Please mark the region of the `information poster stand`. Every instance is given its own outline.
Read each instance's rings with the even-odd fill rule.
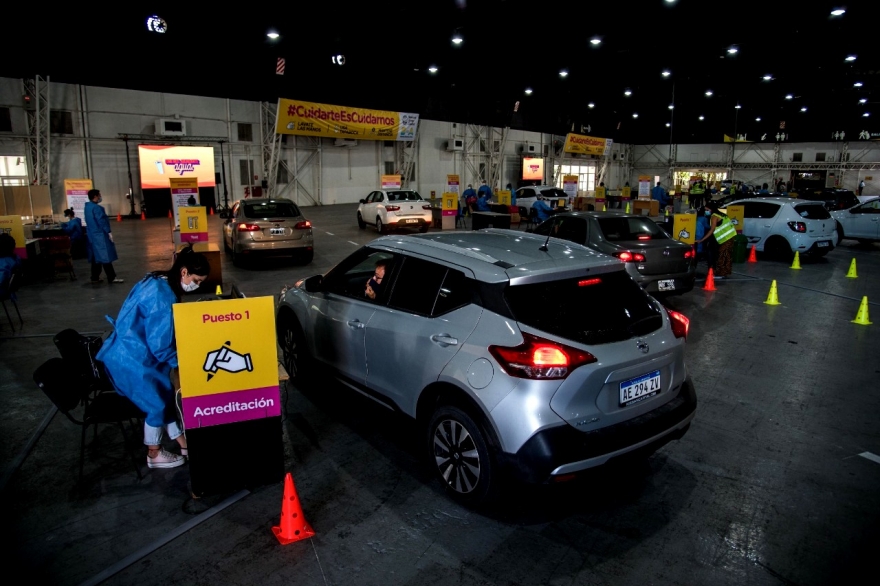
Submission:
[[[454,230],[456,227],[456,220],[458,209],[458,193],[446,192],[442,194],[442,230]]]
[[[72,208],[75,214],[75,217],[80,218],[85,227],[86,221],[84,213],[84,207],[88,199],[87,195],[89,190],[93,189],[93,183],[91,179],[64,179],[64,185],[68,208]]]
[[[198,177],[189,177],[187,178],[169,178],[171,191],[172,203],[175,224],[175,228],[180,228],[181,224],[179,209],[190,205],[189,201],[191,197],[195,200],[195,204],[199,204]]]
[[[196,497],[219,492],[275,483],[282,480],[284,471],[280,399],[273,297],[225,299],[207,302],[175,304],[173,308],[181,387],[181,408],[188,445],[192,492]]]
[[[180,221],[180,240],[181,244],[203,242],[208,242],[209,237],[208,232],[207,215],[204,207],[189,207],[185,206],[178,208]]]

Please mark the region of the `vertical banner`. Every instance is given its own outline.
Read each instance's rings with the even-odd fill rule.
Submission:
[[[511,190],[499,190],[495,192],[497,203],[508,206],[512,205],[511,201],[512,199]]]
[[[459,194],[461,193],[460,188],[460,176],[456,174],[447,174],[447,187],[446,192],[450,193]]]
[[[64,186],[67,202],[67,207],[73,209],[76,217],[80,218],[85,226],[86,224],[84,213],[84,205],[88,199],[87,195],[89,190],[93,189],[93,183],[91,179],[64,179]]]
[[[0,216],[0,233],[6,233],[13,237],[15,241],[15,252],[22,260],[27,257],[25,236],[21,217],[17,215],[13,216]]]
[[[442,216],[456,216],[458,209],[458,194],[451,192],[444,192],[442,195]]]
[[[381,189],[385,190],[389,190],[400,189],[402,184],[401,181],[401,175],[381,175]]]
[[[651,183],[652,177],[648,176],[640,175],[638,179],[639,184],[638,197],[639,200],[651,200]]]
[[[579,175],[563,175],[563,190],[568,196],[571,203],[577,196]]]
[[[682,242],[689,244],[694,244],[695,240],[696,214],[675,214],[673,226],[673,238]]]
[[[189,177],[185,178],[169,178],[173,210],[176,229],[181,227],[179,208],[189,206],[190,196],[194,199],[196,206],[199,202],[198,181],[197,177]]]
[[[732,205],[726,207],[726,215],[729,217],[735,228],[737,233],[742,233],[744,216],[744,205]]]
[[[207,217],[205,208],[201,206],[195,207],[183,206],[179,208],[180,220],[180,243],[208,242],[208,236]]]
[[[630,201],[631,199],[631,188],[628,186],[626,186],[622,188],[621,195],[621,199],[624,201]]]
[[[606,197],[606,188],[601,186],[595,188],[595,204],[596,210],[603,210],[602,206],[604,206]]]
[[[277,416],[281,415],[273,297],[263,297],[223,300],[200,303],[178,303],[173,306],[175,330],[177,341],[184,425],[190,429]]]

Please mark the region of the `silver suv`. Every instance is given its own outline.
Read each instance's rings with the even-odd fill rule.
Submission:
[[[415,419],[424,431],[424,454],[452,497],[475,505],[489,498],[507,477],[532,482],[562,481],[630,452],[649,454],[670,440],[682,438],[695,414],[696,396],[684,362],[688,318],[665,308],[631,279],[621,261],[574,243],[514,231],[495,230],[381,237],[355,252],[327,273],[302,280],[281,296],[276,324],[284,362],[296,386],[307,385],[318,369],[365,396]],[[374,300],[365,296],[367,282],[376,295]]]

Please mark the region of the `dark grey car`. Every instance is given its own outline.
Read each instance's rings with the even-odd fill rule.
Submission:
[[[607,212],[586,211],[556,214],[533,230],[537,234],[572,241],[626,262],[627,273],[648,292],[683,293],[693,289],[696,270],[696,254],[692,245],[671,238],[658,224],[646,217],[611,211]]]

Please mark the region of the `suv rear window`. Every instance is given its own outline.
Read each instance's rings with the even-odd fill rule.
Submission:
[[[245,217],[251,219],[274,218],[293,218],[301,215],[299,210],[295,204],[286,202],[263,202],[261,203],[244,203],[243,208]]]
[[[794,206],[795,211],[802,217],[807,219],[820,220],[830,219],[831,217],[823,205],[800,204]]]
[[[669,238],[668,236],[659,226],[656,222],[646,218],[628,218],[606,217],[597,219],[600,227],[606,240],[613,242],[638,240],[639,236],[645,236],[652,240]]]
[[[588,345],[616,342],[647,334],[662,327],[662,316],[656,303],[622,270],[595,276],[507,287],[504,294],[514,317],[517,321],[545,332]]]

